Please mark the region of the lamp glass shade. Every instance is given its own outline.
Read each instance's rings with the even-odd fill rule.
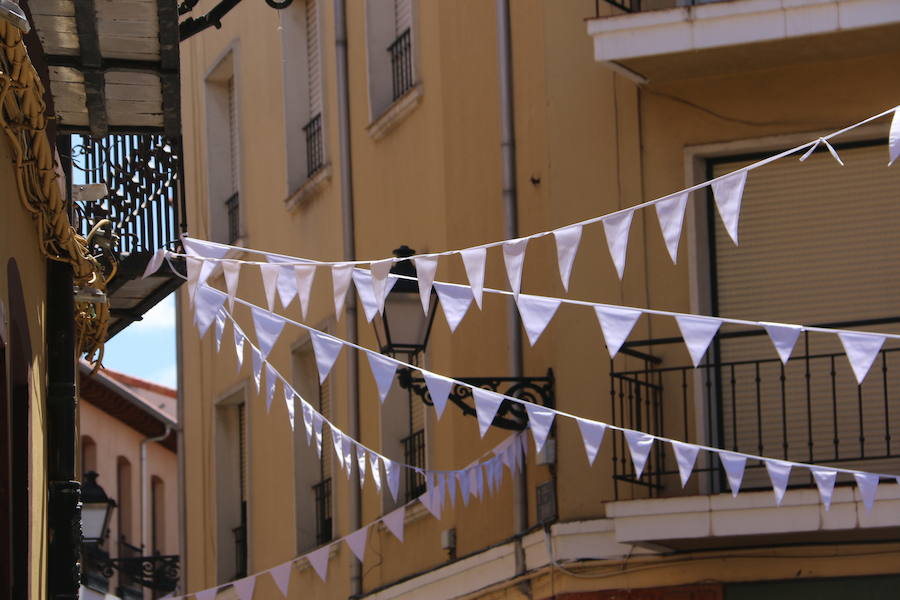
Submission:
[[[417,288],[414,292],[399,291],[395,289],[386,297],[383,316],[386,342],[388,349],[397,352],[407,352],[412,354],[424,350],[427,338],[430,321],[430,314],[433,310],[432,306],[427,315],[423,312],[420,298]]]
[[[100,542],[105,535],[111,506],[110,502],[106,501],[100,501],[96,502],[85,502],[82,506],[82,524],[83,536],[86,541],[95,541]]]

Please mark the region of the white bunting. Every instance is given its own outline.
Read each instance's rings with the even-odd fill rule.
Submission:
[[[840,332],[838,335],[842,344],[858,383],[861,385],[879,352],[885,340],[884,336],[874,334],[846,332]]]
[[[484,437],[489,428],[504,397],[500,394],[476,387],[472,388],[479,428],[481,437]]]
[[[447,491],[451,507],[451,508],[455,507],[456,489],[456,485],[457,481],[456,472],[451,471],[446,474],[447,475],[446,479]]]
[[[316,271],[316,265],[294,265],[293,269],[298,299],[301,309],[302,320],[306,321],[310,302],[311,291]]]
[[[561,303],[559,299],[520,294],[516,300],[521,319],[531,346],[535,344],[555,314]]]
[[[216,318],[225,301],[225,295],[213,288],[203,285],[198,291],[195,297],[195,318],[199,336],[202,338]]]
[[[697,456],[700,450],[699,446],[675,441],[671,441],[676,459],[677,464],[679,471],[682,487],[685,487],[695,465]]]
[[[833,491],[836,479],[837,471],[818,467],[811,467],[810,471],[813,477],[819,492],[821,500],[825,507],[826,512],[829,511],[832,499]]]
[[[240,370],[242,366],[244,353],[243,348],[245,337],[235,322],[233,328],[233,336],[237,361],[237,369]]]
[[[540,453],[544,445],[547,438],[555,416],[555,412],[530,404],[525,404],[534,443],[536,453]]]
[[[344,435],[342,438],[342,447],[344,467],[348,481],[351,478],[353,462],[353,446],[355,442],[348,436]]]
[[[317,456],[321,459],[323,448],[323,430],[324,418],[319,414],[313,410],[313,431],[316,444]]]
[[[746,169],[730,174],[711,184],[712,189],[717,209],[727,232],[735,244],[738,245],[738,225],[743,191],[747,176]]]
[[[470,494],[469,477],[466,471],[458,471],[456,474],[457,481],[459,485],[461,498],[464,506],[467,506]]]
[[[216,350],[218,353],[221,349],[221,341],[224,333],[225,321],[225,317],[221,314],[217,314],[215,320],[215,340]]]
[[[167,250],[159,247],[148,262],[141,279],[143,279],[157,272],[160,267],[161,267],[164,260],[167,255]]]
[[[261,263],[259,264],[267,305],[269,311],[275,310],[275,296],[277,288],[277,282],[281,267],[277,264]]]
[[[483,474],[481,465],[477,465],[468,469],[469,479],[469,486],[474,496],[480,500],[483,496]]]
[[[280,265],[277,287],[278,296],[282,306],[285,310],[297,295],[297,284],[295,272],[292,265]]]
[[[663,238],[673,263],[677,263],[678,248],[683,227],[684,216],[689,193],[683,192],[656,203],[655,208]]]
[[[772,484],[777,507],[781,505],[784,495],[786,491],[791,471],[792,463],[779,460],[770,459],[764,461],[765,466]]]
[[[251,576],[233,581],[232,584],[240,600],[252,600],[254,590],[256,581],[256,575],[251,575]]]
[[[634,212],[633,209],[602,219],[609,251],[619,279],[623,278],[626,259],[629,232]]]
[[[855,472],[853,475],[855,480],[861,497],[867,513],[872,510],[876,497],[879,480],[879,475],[873,473]]]
[[[261,376],[263,363],[263,359],[258,349],[251,344],[252,373],[257,393],[259,393],[261,388]]]
[[[605,424],[584,419],[575,418],[582,436],[584,446],[589,464],[593,465],[604,436],[607,427]]]
[[[472,293],[469,288],[462,286],[456,286],[444,283],[434,282],[434,288],[438,295],[447,323],[453,333],[465,315],[472,301]]]
[[[454,384],[454,380],[425,371],[420,371],[425,381],[437,418],[441,419],[450,392]]]
[[[650,452],[654,440],[653,436],[636,431],[628,430],[624,430],[624,434],[626,438],[635,472],[635,478],[639,479],[642,473]]]
[[[380,315],[383,313],[384,302],[388,292],[386,285],[390,270],[394,263],[394,259],[385,259],[370,263],[372,288],[377,309]]]
[[[375,315],[382,312],[385,297],[391,290],[397,279],[396,277],[387,277],[382,283],[383,295],[378,295],[374,288],[372,275],[368,272],[356,269],[352,273],[352,278],[357,290],[357,293],[362,304],[367,321],[371,322]]]
[[[721,324],[719,318],[679,315],[675,318],[694,366],[697,367],[702,359]]]
[[[802,330],[800,326],[769,323],[764,322],[763,325],[769,336],[783,364],[786,364],[792,352],[798,338]]]
[[[402,543],[404,540],[404,529],[405,513],[406,507],[404,505],[385,515],[381,519],[386,528]]]
[[[224,244],[220,244],[183,235],[181,238],[186,253],[190,255],[200,256],[209,258],[222,259],[230,251],[232,247]]]
[[[553,231],[557,249],[557,254],[559,271],[562,284],[567,293],[572,269],[579,245],[583,229],[581,225],[575,225]]]
[[[605,343],[611,359],[614,358],[643,312],[633,309],[595,306],[594,309],[602,331]]]
[[[294,400],[295,392],[287,383],[283,381],[282,384],[283,391],[286,409],[288,413],[289,423],[292,431],[295,431],[295,407]]]
[[[745,456],[725,451],[719,451],[718,454],[725,470],[727,478],[733,497],[737,496],[739,492],[747,460]]]
[[[798,159],[803,162],[817,149],[820,144],[823,144],[835,160],[842,166],[844,166],[844,164],[831,144],[825,138],[821,137]]]
[[[327,578],[328,565],[330,554],[331,545],[326,545],[306,555],[308,561],[322,581],[325,582]]]
[[[502,246],[504,261],[511,290],[517,299],[520,290],[522,273],[526,248],[528,242],[528,238],[519,238],[504,242]]]
[[[196,592],[195,593],[196,600],[215,600],[218,592],[219,587],[214,587],[216,588],[212,588]]]
[[[371,371],[375,380],[382,405],[391,388],[398,365],[396,361],[377,353],[371,352],[366,352]]]
[[[316,331],[310,330],[310,337],[315,354],[320,383],[324,382],[333,366],[343,346],[343,342],[331,337]]]
[[[389,490],[395,502],[398,500],[399,488],[400,468],[398,464],[390,460],[385,457],[381,457],[383,464]]]
[[[379,457],[373,453],[369,453],[370,470],[378,492],[381,493],[382,483],[380,464]]]
[[[434,483],[428,483],[427,486],[428,487],[427,491],[419,496],[419,500],[426,509],[431,513],[434,518],[439,520],[441,519],[442,509],[438,490]],[[430,481],[433,475],[429,475],[426,479],[426,483]]]
[[[360,562],[364,561],[365,550],[368,530],[368,525],[348,535],[344,539],[350,549],[354,555]]]
[[[354,443],[357,463],[359,482],[360,488],[364,487],[366,472],[367,454],[365,449],[362,445]]]
[[[272,366],[268,363],[266,363],[266,384],[265,388],[266,392],[266,409],[267,415],[270,411],[271,405],[273,400],[278,379],[278,374]]]
[[[198,287],[199,276],[204,262],[194,257],[188,256],[186,258],[187,284],[188,293],[190,301],[193,303]]]
[[[233,311],[235,298],[237,292],[240,274],[241,263],[234,261],[224,261],[220,263],[222,267],[226,288],[229,306],[229,310]]]
[[[307,446],[312,442],[313,430],[313,408],[304,400],[302,400],[301,405],[302,414],[307,440]]]
[[[890,127],[889,140],[889,161],[888,166],[891,166],[900,156],[900,107],[897,107],[894,111]]]
[[[438,262],[438,256],[422,256],[412,259],[416,270],[420,297],[424,313],[428,315],[431,302],[432,285],[434,281]]]
[[[292,569],[293,561],[288,561],[270,569],[269,572],[276,585],[283,595],[285,597],[287,597]]]
[[[482,247],[459,251],[463,262],[468,280],[471,287],[472,294],[479,309],[482,309],[483,287],[485,273],[486,249]]]
[[[343,435],[341,431],[332,426],[331,430],[333,446],[335,455],[342,470],[345,469],[343,446]]]
[[[285,319],[280,316],[257,307],[252,307],[251,313],[257,340],[263,359],[267,359],[279,336],[285,324]]]
[[[336,319],[339,321],[343,313],[345,301],[354,268],[352,264],[338,264],[332,266],[333,294]]]

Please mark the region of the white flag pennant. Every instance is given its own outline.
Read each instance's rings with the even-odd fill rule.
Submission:
[[[241,263],[234,261],[223,261],[221,264],[226,287],[229,310],[233,311],[234,302],[237,292],[239,282]]]
[[[345,469],[343,446],[343,436],[342,432],[333,426],[331,426],[332,441],[335,454],[342,471]]]
[[[376,293],[373,283],[373,276],[368,272],[357,269],[353,269],[352,276],[353,281],[356,286],[357,293],[362,304],[367,321],[371,322],[375,315],[383,311],[384,299],[398,279],[394,277],[387,277],[381,284],[382,287],[381,294]]]
[[[252,307],[251,312],[252,318],[260,351],[264,360],[268,358],[269,354],[274,346],[285,324],[285,318],[257,307]]]
[[[427,487],[426,492],[419,496],[419,500],[428,511],[433,515],[435,519],[441,520],[442,509],[438,490],[438,488],[432,480],[434,474],[430,474],[426,477]]]
[[[328,565],[330,554],[331,545],[326,545],[306,555],[306,557],[310,565],[323,582],[327,580]]]
[[[554,411],[531,404],[525,404],[526,409],[535,447],[536,454],[541,452],[547,438],[555,416]]]
[[[438,256],[422,256],[412,259],[416,270],[420,297],[424,313],[428,315],[431,301],[432,285],[434,281],[438,262]]]
[[[460,255],[464,265],[474,299],[479,309],[482,309],[483,287],[485,273],[486,249],[482,247],[478,247],[460,251]]]
[[[876,334],[848,332],[840,332],[838,335],[842,344],[858,383],[861,385],[879,352],[886,337]]]
[[[737,496],[740,489],[747,460],[745,456],[725,451],[719,451],[718,454],[725,470],[727,478],[733,497]]]
[[[266,363],[266,384],[265,388],[266,394],[266,409],[267,415],[270,411],[271,405],[273,400],[278,379],[278,374],[272,366],[268,363]]]
[[[742,197],[748,171],[741,170],[730,174],[717,181],[713,182],[711,186],[718,211],[726,230],[734,243],[738,245],[738,226]]]
[[[398,500],[399,490],[400,466],[395,462],[390,460],[385,457],[381,457],[385,472],[388,487],[395,502]]]
[[[853,475],[855,480],[861,497],[867,513],[872,510],[876,497],[879,480],[879,475],[873,473],[855,472]]]
[[[231,246],[226,245],[199,239],[185,235],[180,238],[187,254],[209,258],[220,259],[224,258],[231,249]]]
[[[829,511],[832,500],[833,490],[836,481],[837,471],[818,467],[811,467],[810,471],[813,477],[819,492],[821,500],[825,507],[826,512]]]
[[[817,149],[820,144],[823,144],[835,160],[842,166],[844,166],[844,164],[831,144],[824,137],[820,137],[801,157],[799,160],[803,162]]]
[[[360,562],[364,561],[365,550],[369,525],[368,525],[348,535],[344,539],[346,543],[354,555]]]
[[[283,595],[285,597],[287,597],[292,569],[293,561],[288,561],[270,569],[269,572],[276,585]]]
[[[354,443],[357,463],[359,482],[360,488],[363,488],[365,483],[367,456],[365,448],[358,444]]]
[[[682,487],[685,487],[694,467],[700,448],[699,446],[675,441],[671,441],[679,471]]]
[[[272,312],[275,308],[275,296],[277,288],[277,283],[281,267],[278,264],[264,263],[259,264],[268,310]]]
[[[425,381],[437,418],[441,419],[450,392],[454,384],[454,380],[426,371],[420,371]]]
[[[531,346],[535,344],[555,314],[561,303],[559,299],[520,294],[516,300],[521,319]]]
[[[470,479],[466,471],[458,471],[456,474],[457,482],[459,485],[461,498],[464,506],[468,505],[470,493]]]
[[[380,354],[372,352],[366,352],[371,371],[375,380],[382,406],[391,388],[398,365],[396,361]]]
[[[372,288],[377,309],[379,314],[383,313],[384,302],[388,291],[387,286],[388,277],[390,270],[394,263],[394,259],[385,259],[370,263]]]
[[[203,261],[195,257],[187,256],[185,262],[186,262],[187,280],[186,285],[187,285],[189,300],[193,303],[196,295],[201,270],[203,265]]]
[[[800,326],[769,323],[762,323],[769,336],[783,364],[786,364],[790,356],[802,330]]]
[[[293,270],[298,299],[301,309],[302,320],[306,321],[309,307],[312,286],[316,272],[316,265],[294,265]]]
[[[324,419],[321,415],[314,411],[312,412],[313,420],[313,431],[316,444],[317,456],[321,459],[323,448],[323,429]]]
[[[472,467],[467,470],[469,479],[469,485],[471,492],[476,498],[481,499],[483,496],[483,477],[481,464]]]
[[[889,161],[888,166],[891,166],[900,156],[900,105],[894,111],[890,127],[889,140]]]
[[[465,315],[472,301],[472,292],[468,287],[460,286],[456,286],[444,283],[434,282],[434,288],[438,295],[447,322],[451,332],[455,332],[455,330]]]
[[[623,430],[627,441],[635,473],[635,478],[639,479],[642,473],[649,455],[654,440],[653,436],[633,430]]]
[[[684,216],[689,193],[683,192],[660,201],[655,204],[655,208],[663,238],[673,263],[677,263],[677,257],[680,239],[683,227]]]
[[[215,320],[215,340],[216,350],[218,353],[221,349],[221,343],[224,332],[225,324],[226,324],[225,317],[221,313],[217,313]]]
[[[294,401],[295,391],[287,383],[283,381],[282,384],[286,409],[288,414],[289,422],[292,431],[295,431],[295,406]]]
[[[607,426],[602,423],[578,418],[576,421],[582,436],[586,454],[590,465],[593,465],[603,439]]]
[[[634,211],[630,210],[602,219],[609,251],[619,279],[623,278],[626,259],[629,232],[633,217]]]
[[[339,321],[343,313],[346,297],[354,268],[352,264],[338,264],[332,266],[331,270],[333,283],[333,294],[336,319]]]
[[[679,315],[675,318],[695,368],[698,366],[721,324],[721,320],[710,317]]]
[[[563,287],[567,293],[574,260],[577,253],[583,229],[581,225],[575,225],[553,231],[557,249],[557,254],[560,277]]]
[[[780,506],[786,491],[792,467],[792,463],[779,460],[770,459],[764,461],[765,466],[772,484],[776,502],[776,505]]]
[[[511,290],[517,299],[521,286],[521,280],[525,254],[528,238],[520,238],[504,242],[502,246],[504,261]]]
[[[608,351],[611,359],[615,357],[641,315],[643,311],[625,308],[595,306],[594,309],[599,322]]]
[[[261,378],[262,368],[264,361],[258,349],[251,344],[252,373],[257,393],[259,393],[261,389]]]
[[[256,575],[251,575],[251,576],[233,581],[232,584],[240,600],[252,600],[254,590],[256,581]]]
[[[500,405],[504,398],[502,395],[482,388],[475,387],[472,388],[479,428],[481,437],[484,437],[490,427]]]
[[[195,591],[195,596],[196,600],[215,600],[218,593],[218,587],[212,588],[196,592]]]
[[[243,363],[244,349],[244,342],[245,336],[235,322],[233,325],[233,336],[237,361],[237,369],[240,370]]]
[[[312,443],[313,429],[313,412],[312,406],[303,399],[301,403],[302,416],[308,445]]]
[[[310,330],[310,337],[315,354],[320,383],[324,382],[333,366],[343,346],[343,342],[331,337],[316,331]]]
[[[167,255],[167,249],[159,247],[148,262],[141,279],[143,279],[156,273],[162,265],[164,260]]]
[[[203,337],[216,318],[225,301],[225,295],[214,288],[204,285],[199,288],[195,298],[195,319],[198,330],[199,337]]]
[[[278,296],[282,306],[286,309],[296,296],[298,292],[295,272],[292,265],[281,265],[279,269],[279,273],[277,285]]]
[[[446,482],[447,492],[451,508],[455,507],[457,480],[456,472],[453,471],[446,473]]]
[[[378,492],[381,493],[382,485],[381,471],[379,457],[377,454],[369,453],[370,470]]]
[[[381,519],[386,528],[402,543],[404,539],[404,524],[406,507],[404,505],[385,515]]]
[[[344,467],[348,481],[351,478],[353,462],[353,446],[355,442],[349,436],[343,435],[342,438],[342,448]]]

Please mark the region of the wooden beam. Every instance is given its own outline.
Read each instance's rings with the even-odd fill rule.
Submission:
[[[102,66],[93,70],[116,71],[134,71],[151,73],[155,74],[162,71],[162,65],[160,61],[107,58],[103,58]],[[45,58],[48,66],[65,67],[81,70],[90,70],[83,66],[79,57],[70,55],[46,55]],[[177,75],[177,68],[173,73]]]
[[[164,127],[166,135],[173,138],[180,136],[181,132],[180,109],[179,50],[179,28],[177,6],[176,0],[157,0],[157,10],[159,29],[160,61],[161,65],[160,74],[162,96]]]
[[[81,65],[84,72],[84,83],[86,98],[86,107],[88,112],[91,136],[97,138],[105,136],[108,130],[108,117],[106,109],[105,92],[105,77],[97,27],[97,16],[94,0],[80,0],[74,3],[75,9],[75,18],[79,41]]]

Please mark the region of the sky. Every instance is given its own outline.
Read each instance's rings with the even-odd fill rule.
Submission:
[[[134,322],[107,342],[103,362],[105,367],[163,385],[174,388],[177,381],[175,321],[175,295],[171,294],[145,314],[142,321]]]

